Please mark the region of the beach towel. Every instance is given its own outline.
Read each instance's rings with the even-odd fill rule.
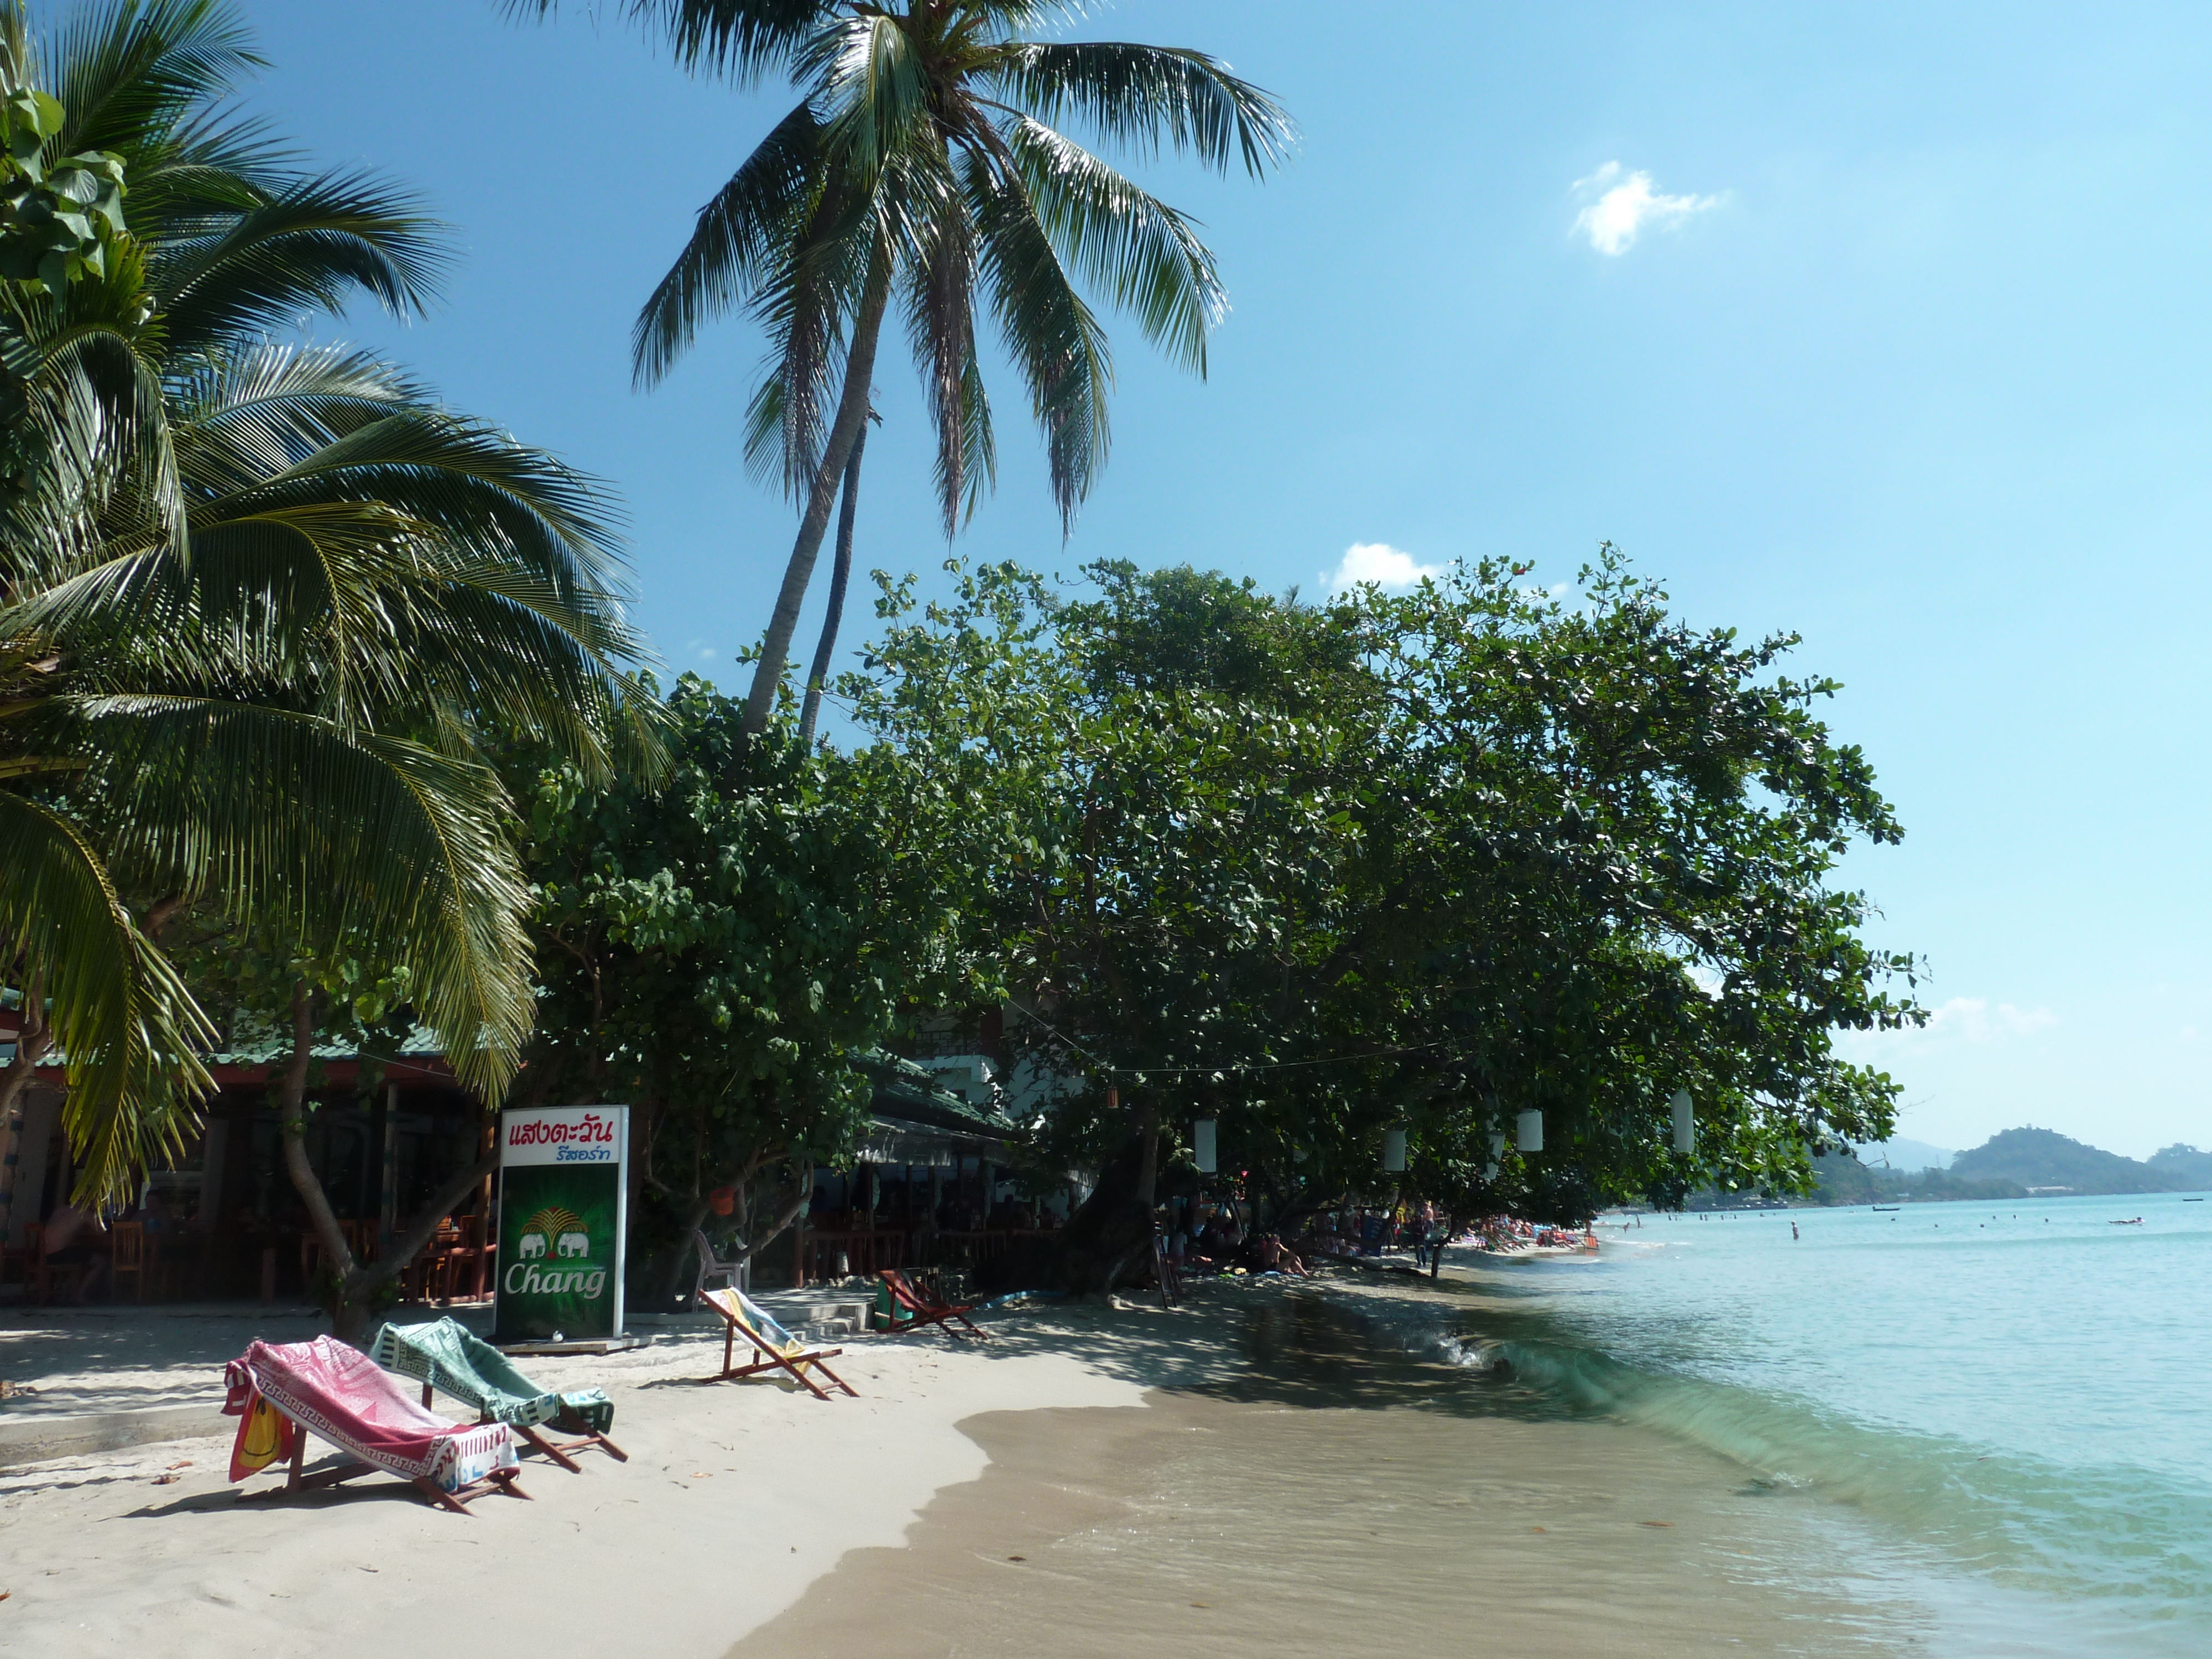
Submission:
[[[550,1425],[566,1431],[604,1434],[612,1427],[613,1405],[603,1390],[596,1389],[563,1392],[544,1390],[521,1373],[501,1351],[448,1316],[435,1322],[404,1326],[388,1323],[380,1328],[368,1348],[369,1357],[383,1368],[432,1385],[493,1420],[520,1428]]]
[[[701,1300],[718,1305],[737,1324],[751,1327],[751,1332],[763,1340],[758,1346],[794,1359],[808,1350],[810,1345],[796,1337],[738,1288],[732,1286],[703,1294]]]
[[[503,1423],[465,1427],[439,1417],[420,1406],[394,1377],[362,1352],[326,1335],[301,1344],[275,1345],[257,1341],[226,1368],[227,1412],[234,1401],[250,1409],[255,1395],[283,1413],[297,1431],[307,1431],[366,1463],[406,1479],[428,1480],[445,1492],[454,1492],[518,1463],[510,1433]]]
[[[781,1370],[823,1401],[830,1397],[810,1371],[817,1371],[843,1394],[857,1397],[857,1393],[824,1362],[842,1353],[842,1349],[813,1346],[794,1336],[741,1290],[734,1287],[704,1292],[700,1299],[703,1306],[717,1313],[725,1322],[725,1351],[720,1379],[751,1376],[768,1370]],[[740,1366],[734,1362],[734,1340],[740,1334],[761,1357],[756,1364]]]

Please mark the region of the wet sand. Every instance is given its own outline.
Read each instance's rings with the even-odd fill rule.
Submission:
[[[1911,1613],[1855,1577],[1847,1522],[1803,1506],[1778,1505],[1733,1464],[1629,1425],[1520,1415],[1455,1368],[1358,1348],[1340,1323],[1261,1316],[1249,1357],[1267,1366],[1150,1395],[1143,1407],[979,1414],[959,1425],[990,1457],[979,1479],[940,1491],[899,1547],[854,1550],[792,1607],[732,1649],[729,1659],[799,1659],[864,1651],[875,1659],[1015,1659],[1048,1650],[1058,1659],[1088,1659],[1190,1642],[1211,1659],[1285,1659],[1393,1648],[1483,1655],[1871,1655],[1905,1650]]]

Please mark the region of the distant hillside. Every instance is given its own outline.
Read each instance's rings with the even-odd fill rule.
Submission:
[[[1863,1145],[1856,1149],[1860,1161],[1870,1167],[1886,1165],[1890,1169],[1905,1174],[1929,1169],[1948,1170],[1956,1155],[1954,1152],[1905,1138],[1893,1138],[1887,1141]]]
[[[1938,1168],[1903,1170],[1894,1167],[1871,1166],[1846,1152],[1825,1155],[1813,1160],[1818,1186],[1813,1201],[1824,1206],[1855,1206],[1863,1204],[1961,1200],[2000,1201],[2024,1197],[2021,1184],[2004,1178],[1961,1179]]]
[[[1948,1170],[1951,1176],[1967,1181],[2004,1180],[2027,1188],[2061,1188],[2075,1194],[2106,1194],[2187,1190],[2199,1184],[2164,1166],[2155,1166],[2097,1149],[2049,1130],[2025,1127],[2000,1133],[1981,1146],[1957,1154]]]
[[[2212,1152],[2200,1151],[2191,1146],[2178,1143],[2155,1152],[2147,1162],[2150,1167],[2185,1182],[2187,1190],[2212,1190]]]

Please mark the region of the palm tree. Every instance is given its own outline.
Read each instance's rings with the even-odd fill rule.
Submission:
[[[447,411],[398,370],[362,353],[271,337],[361,294],[401,314],[421,308],[439,271],[438,228],[411,198],[364,173],[310,173],[226,101],[258,59],[223,0],[109,0],[62,33],[42,75],[65,114],[48,148],[114,159],[125,182],[120,233],[104,232],[102,270],[53,290],[7,283],[0,343],[23,388],[9,443],[36,458],[0,505],[0,969],[23,989],[25,1018],[66,1055],[80,1194],[106,1197],[185,1116],[210,1029],[156,942],[162,919],[191,902],[315,938],[373,937],[405,969],[458,1073],[496,1096],[531,1025],[526,884],[508,836],[512,808],[486,757],[486,742],[519,729],[549,738],[596,777],[654,742],[624,668],[639,647],[623,617],[607,503],[593,483],[493,427]]]
[[[1189,49],[1024,39],[1022,32],[1067,9],[1052,0],[628,0],[627,12],[687,66],[746,84],[771,71],[788,74],[802,97],[700,213],[690,240],[640,314],[633,334],[635,378],[650,386],[673,368],[705,321],[741,307],[762,319],[771,338],[770,360],[748,410],[748,459],[802,503],[801,521],[747,701],[745,730],[765,727],[839,485],[860,436],[883,322],[896,298],[921,372],[938,445],[936,482],[948,538],[994,478],[995,447],[977,348],[977,294],[987,302],[1045,438],[1052,488],[1066,529],[1107,455],[1110,361],[1103,332],[1078,288],[1077,273],[1134,313],[1142,332],[1182,365],[1203,374],[1208,334],[1225,307],[1213,260],[1188,216],[1155,198],[1053,125],[1071,117],[1143,155],[1166,146],[1224,171],[1234,158],[1255,176],[1287,154],[1294,128],[1280,106],[1212,57]],[[507,0],[510,10],[550,14],[556,0]]]

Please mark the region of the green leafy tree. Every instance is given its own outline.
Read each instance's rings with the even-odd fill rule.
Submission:
[[[1849,842],[1899,833],[1858,751],[1834,744],[1811,710],[1833,687],[1777,673],[1787,638],[1751,644],[1687,629],[1608,551],[1571,603],[1529,594],[1520,569],[1487,565],[1394,599],[1370,589],[1310,607],[1212,575],[1094,567],[1103,598],[1071,604],[1010,568],[963,572],[955,599],[912,617],[898,589],[872,678],[850,683],[865,728],[939,778],[972,829],[983,917],[1032,1044],[1095,1085],[1053,1121],[1054,1150],[1109,1170],[1055,1270],[1070,1288],[1099,1288],[1142,1246],[1159,1163],[1155,1132],[1187,1115],[1218,1119],[1228,1152],[1287,1209],[1389,1186],[1378,1165],[1384,1130],[1407,1129],[1419,1182],[1458,1203],[1577,1220],[1613,1196],[1679,1197],[1694,1178],[1802,1187],[1809,1153],[1832,1135],[1885,1133],[1894,1086],[1835,1057],[1832,1030],[1909,1023],[1918,1012],[1881,988],[1914,964],[1864,945],[1865,901],[1826,880]],[[1528,1106],[1546,1113],[1546,1152],[1492,1157],[1491,1140]],[[1686,1086],[1698,1103],[1700,1152],[1671,1151],[1667,1100]]]
[[[788,74],[803,95],[699,215],[691,239],[639,315],[633,340],[638,381],[653,385],[688,350],[701,325],[734,308],[751,311],[769,335],[769,363],[749,407],[747,453],[757,473],[776,477],[801,506],[801,522],[746,702],[746,731],[765,729],[842,478],[851,498],[881,330],[894,306],[902,311],[937,434],[937,492],[948,538],[994,477],[996,446],[982,372],[975,311],[987,303],[1044,434],[1054,500],[1069,524],[1107,456],[1111,357],[1079,279],[1133,313],[1142,332],[1182,365],[1203,374],[1208,334],[1226,307],[1213,259],[1191,222],[1057,128],[1070,118],[1145,155],[1167,147],[1219,170],[1236,160],[1255,176],[1285,156],[1293,129],[1281,107],[1217,59],[1191,49],[1024,38],[1063,9],[1048,0],[629,0],[623,9],[689,69],[749,85],[767,74]],[[555,0],[509,0],[510,10],[546,15]]]
[[[533,1101],[627,1103],[632,1107],[639,1265],[660,1298],[677,1288],[692,1230],[706,1223],[714,1191],[734,1188],[736,1253],[757,1253],[788,1227],[811,1192],[815,1167],[843,1158],[865,1121],[872,1085],[860,1061],[905,1026],[915,1004],[962,994],[957,864],[945,855],[943,805],[890,755],[851,760],[805,743],[783,722],[749,742],[740,706],[687,674],[665,700],[672,767],[665,781],[592,783],[568,761],[520,767],[516,786],[526,797],[541,1013],[523,1089]]]

